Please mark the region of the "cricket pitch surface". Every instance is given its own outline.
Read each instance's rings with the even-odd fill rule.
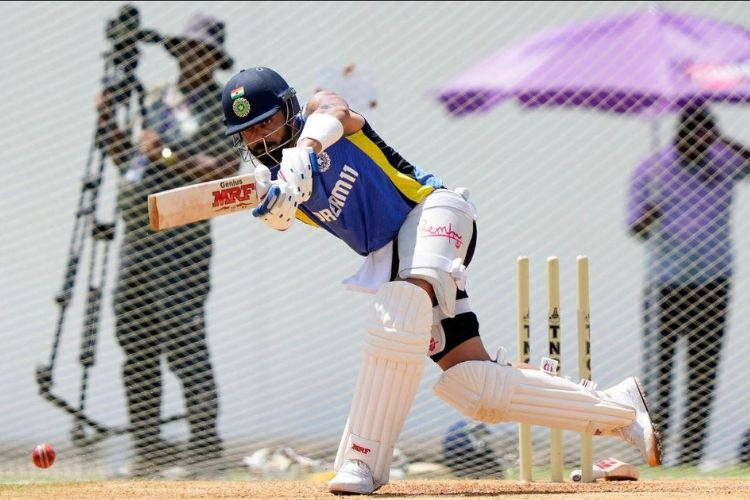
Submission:
[[[634,482],[600,482],[589,484],[536,482],[527,484],[506,480],[411,480],[395,481],[377,491],[372,497],[381,499],[394,498],[438,499],[469,498],[473,499],[498,498],[554,500],[559,499],[662,499],[667,500],[741,498],[750,498],[750,479],[701,479],[692,480],[645,480]],[[113,481],[0,484],[0,499],[116,499],[267,499],[340,498],[329,493],[325,482],[315,481],[144,481],[119,480]]]

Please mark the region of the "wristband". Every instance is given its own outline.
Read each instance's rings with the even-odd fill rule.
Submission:
[[[343,135],[344,130],[341,122],[333,116],[325,113],[312,113],[306,120],[300,135],[300,139],[311,139],[319,142],[322,146],[323,151],[338,141]]]

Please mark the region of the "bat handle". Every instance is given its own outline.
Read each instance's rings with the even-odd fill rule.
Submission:
[[[257,207],[252,210],[252,215],[255,217],[260,217],[266,215],[269,211],[278,197],[280,196],[281,190],[278,185],[273,185],[271,187],[261,203]]]

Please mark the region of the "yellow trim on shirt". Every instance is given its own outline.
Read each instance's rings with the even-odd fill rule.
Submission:
[[[434,187],[421,184],[415,179],[397,170],[394,166],[390,164],[382,150],[369,138],[361,130],[345,138],[351,142],[371,158],[385,173],[401,193],[416,203],[422,202],[428,195],[434,191]]]
[[[304,223],[314,227],[319,227],[319,226],[315,221],[300,210],[297,210],[295,215],[296,219],[297,219]]]

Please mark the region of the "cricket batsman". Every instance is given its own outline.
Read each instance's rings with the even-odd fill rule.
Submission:
[[[221,97],[228,135],[255,166],[255,175],[261,202],[252,215],[274,230],[285,231],[297,220],[328,232],[365,258],[359,272],[345,281],[349,286],[375,294],[364,332],[364,354],[348,419],[342,436],[329,489],[335,494],[369,494],[388,483],[393,450],[411,407],[428,357],[444,371],[433,390],[437,396],[467,417],[487,423],[515,422],[620,438],[635,446],[651,467],[661,463],[660,443],[638,381],[633,376],[605,391],[596,391],[525,365],[515,365],[489,356],[479,335],[479,322],[469,303],[464,283],[477,241],[476,210],[466,189],[447,189],[439,179],[406,160],[373,130],[364,117],[349,107],[344,99],[333,92],[318,91],[302,109],[294,89],[276,72],[263,66],[241,70],[227,82]]]

